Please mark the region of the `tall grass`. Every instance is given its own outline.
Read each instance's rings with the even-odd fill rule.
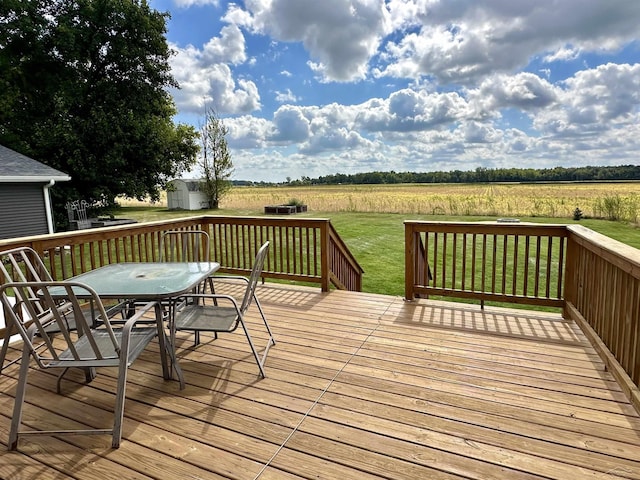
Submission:
[[[634,223],[638,223],[638,214],[640,207],[640,196],[636,195],[623,196],[619,194],[607,195],[601,198],[596,199],[595,206],[596,216],[614,221],[624,220]]]

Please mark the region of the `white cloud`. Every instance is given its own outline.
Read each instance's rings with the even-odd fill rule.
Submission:
[[[341,127],[339,128],[323,128],[315,131],[312,137],[306,142],[300,145],[300,152],[304,154],[316,155],[323,152],[335,150],[340,151],[363,149],[371,145],[372,142],[362,137],[358,132]]]
[[[404,89],[393,93],[385,100],[375,99],[361,106],[358,110],[357,120],[360,127],[369,131],[400,131],[404,132],[431,129],[435,129],[466,117],[469,112],[468,105],[465,99],[455,92],[441,93],[431,93],[425,90]]]
[[[465,143],[477,144],[490,143],[494,143],[502,139],[502,132],[495,129],[492,125],[484,124],[474,121],[466,122],[460,127],[460,133],[462,136]]]
[[[246,61],[247,58],[245,50],[245,39],[240,29],[235,25],[227,25],[221,29],[220,37],[213,37],[205,44],[202,53],[202,60],[205,64],[220,63],[224,62],[234,64],[240,64]]]
[[[507,75],[499,74],[486,78],[476,89],[472,89],[467,92],[467,96],[477,118],[481,118],[499,114],[500,109],[515,108],[525,112],[538,110],[547,107],[557,101],[561,92],[559,88],[553,85],[546,80],[532,73],[525,72],[514,75]]]
[[[417,78],[422,75],[431,75],[443,83],[471,84],[488,75],[498,72],[511,72],[528,64],[531,57],[542,52],[549,52],[545,57],[548,61],[569,60],[578,52],[613,51],[637,37],[640,29],[637,19],[640,15],[640,2],[633,0],[614,0],[607,2],[585,2],[581,0],[541,0],[534,2],[508,2],[501,0],[488,0],[443,2],[432,0],[422,2],[395,0],[389,4],[394,25],[411,24],[411,19],[401,13],[405,7],[414,16],[413,25],[417,30],[389,41],[381,58],[388,63],[378,66],[374,74],[382,76]]]
[[[640,64],[631,65],[606,64],[596,68],[578,72],[563,83],[567,87],[562,91],[560,101],[556,108],[541,111],[535,118],[534,127],[545,134],[560,136],[578,136],[583,138],[587,136],[600,135],[602,131],[609,131],[624,126],[634,125],[639,121],[640,101]]]
[[[224,124],[228,129],[229,132],[227,137],[229,148],[236,149],[236,153],[248,149],[256,149],[266,147],[266,138],[272,135],[273,125],[270,121],[252,116],[244,115],[239,117],[227,118],[224,119]]]
[[[177,49],[178,54],[171,59],[173,73],[180,86],[180,90],[176,90],[172,92],[176,103],[182,111],[189,112],[201,113],[206,105],[213,104],[220,113],[245,113],[261,109],[260,98],[257,87],[253,82],[246,80],[239,80],[236,84],[229,67],[225,64],[204,65],[201,60],[201,53],[192,46],[185,49]]]
[[[243,13],[238,12],[238,7],[234,5],[225,18],[231,19],[256,32],[267,34],[280,42],[301,42],[311,57],[310,67],[325,80],[340,81],[350,81],[363,79],[367,76],[369,59],[376,53],[382,38],[392,31],[389,13],[383,2],[374,0],[271,0],[247,0],[245,3],[247,11]]]
[[[299,99],[288,87],[284,92],[278,91],[276,91],[275,100],[279,103],[294,103],[298,101]]]
[[[271,138],[272,141],[281,142],[299,142],[307,140],[310,134],[310,125],[309,121],[304,115],[302,109],[292,106],[286,105],[281,107],[275,112],[273,120],[275,131]]]
[[[570,61],[574,60],[580,56],[580,50],[568,46],[564,46],[559,48],[555,51],[549,54],[544,57],[544,61],[547,63],[551,63],[557,61]]]

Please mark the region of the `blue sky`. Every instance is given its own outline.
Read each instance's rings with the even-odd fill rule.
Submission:
[[[637,164],[640,141],[640,0],[251,0],[231,2],[223,0],[150,0],[151,7],[170,14],[167,38],[175,53],[171,60],[173,74],[182,88],[171,92],[179,112],[176,120],[199,127],[204,117],[205,106],[214,106],[227,126],[235,179],[277,181],[339,173],[398,171],[472,170],[478,167],[505,168]]]

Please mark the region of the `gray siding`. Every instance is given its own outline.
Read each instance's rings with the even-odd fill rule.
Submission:
[[[43,184],[13,183],[0,183],[0,239],[35,235],[48,233],[46,214],[43,192]]]

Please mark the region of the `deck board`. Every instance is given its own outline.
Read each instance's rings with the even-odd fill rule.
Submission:
[[[29,437],[20,440],[18,452],[5,452],[18,366],[8,366],[0,377],[0,478],[128,478],[345,479],[568,479],[640,479],[640,418],[579,328],[555,314],[496,308],[481,309],[472,305],[423,300],[408,303],[397,297],[338,291],[323,294],[316,288],[266,284],[258,292],[278,343],[269,353],[266,378],[261,380],[242,334],[224,335],[215,341],[206,335],[201,345],[194,348],[189,333],[179,334],[178,351],[188,387],[181,392],[176,381],[163,381],[158,361],[158,347],[154,343],[130,369],[121,448],[110,449],[110,436]],[[102,368],[93,383],[84,386],[82,374],[72,372],[63,382],[63,396],[55,394],[55,375],[31,368],[24,421],[31,427],[84,424],[94,427],[110,426],[116,380],[115,371]],[[258,330],[258,316],[253,310],[249,323],[258,346],[266,343],[266,336]],[[10,360],[19,357],[19,345],[9,351]],[[221,284],[218,288],[236,294],[236,287]]]

